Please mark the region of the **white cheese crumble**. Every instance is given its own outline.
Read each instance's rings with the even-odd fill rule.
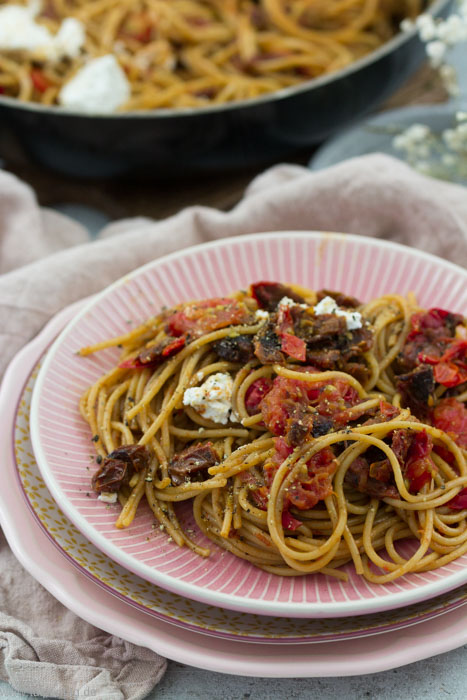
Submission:
[[[308,308],[307,304],[300,304],[296,302],[290,298],[286,296],[281,299],[279,303],[278,308],[283,307],[288,307],[297,306],[300,308]]]
[[[31,3],[28,7],[12,5],[5,6],[0,9],[0,50],[26,50],[34,53],[37,57],[53,61],[65,57],[74,58],[78,56],[85,42],[85,32],[84,25],[78,20],[74,18],[66,18],[55,35],[51,33],[46,26],[36,23],[35,18],[40,10],[40,3]]]
[[[265,310],[261,309],[257,309],[255,313],[255,320],[260,321],[267,321],[269,318],[269,313]]]
[[[64,85],[59,94],[59,103],[67,108],[91,114],[96,113],[113,113],[128,100],[131,92],[129,83],[115,56],[109,54],[90,61],[81,69],[75,75],[69,82]]]
[[[101,492],[98,497],[98,500],[108,503],[116,503],[117,499],[117,493],[115,492]]]
[[[200,415],[217,423],[227,424],[232,410],[231,400],[232,396],[233,381],[230,375],[225,373],[217,373],[209,376],[207,380],[200,386],[186,389],[184,393],[183,402],[184,406],[190,406],[196,410]]]
[[[314,307],[313,307],[315,315],[332,314],[339,316],[345,317],[348,330],[352,330],[362,328],[362,317],[360,313],[355,311],[346,311],[338,307],[336,302],[331,296],[326,296]]]

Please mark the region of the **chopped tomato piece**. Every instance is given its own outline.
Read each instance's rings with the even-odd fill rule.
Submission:
[[[282,513],[282,525],[285,530],[289,530],[294,531],[300,527],[303,523],[297,519],[292,516],[288,510],[284,510]]]
[[[148,43],[152,37],[153,28],[150,16],[144,12],[133,12],[128,18],[124,24],[120,33],[122,36],[126,36],[142,43]]]
[[[40,69],[36,69],[32,68],[30,72],[30,76],[34,87],[38,92],[42,93],[46,91],[50,87],[50,83],[43,73]]]
[[[467,379],[467,366],[464,361],[467,357],[467,340],[461,338],[453,341],[449,341],[449,345],[442,355],[438,355],[421,352],[417,355],[417,360],[422,363],[434,365],[434,377],[437,382],[449,388],[464,383]]]
[[[171,335],[176,336],[187,334],[196,337],[229,326],[243,323],[248,320],[249,315],[245,306],[234,299],[228,298],[215,298],[207,300],[193,302],[184,306],[183,310],[177,311],[167,319],[167,326]]]
[[[276,452],[277,459],[279,464],[282,464],[285,459],[291,455],[293,451],[293,448],[287,444],[287,443],[282,437],[274,438],[274,444]]]
[[[313,508],[318,502],[332,493],[332,477],[337,467],[337,462],[331,448],[323,448],[307,462],[307,473],[292,483],[288,489],[284,504],[284,513],[292,505],[301,510]],[[266,464],[264,468],[267,486],[270,487],[279,466],[292,454],[293,450],[281,436],[274,439],[275,449],[275,454],[270,462]]]
[[[332,477],[337,467],[337,463],[333,451],[329,448],[324,448],[314,455],[307,463],[308,476],[294,482],[289,488],[287,495],[288,501],[298,509],[303,510],[312,508],[321,500],[332,494]]]
[[[274,435],[284,435],[286,431],[287,422],[298,409],[306,407],[309,403],[308,390],[312,387],[318,397],[319,391],[316,385],[297,380],[287,379],[279,376],[274,379],[272,388],[261,402],[260,406],[264,422]]]
[[[245,395],[245,407],[249,415],[254,415],[259,412],[259,405],[268,392],[271,390],[273,383],[271,379],[266,377],[261,377],[254,381],[248,388]]]
[[[435,427],[445,432],[461,447],[467,449],[467,410],[464,404],[451,397],[442,399],[434,409],[432,415],[432,422]]]
[[[164,358],[169,357],[175,354],[184,347],[186,342],[184,337],[180,337],[175,339],[165,347],[162,351],[162,355]]]
[[[443,327],[447,318],[452,315],[451,312],[441,309],[433,308],[425,312],[419,312],[412,315],[411,320],[411,331],[408,336],[407,340],[412,340],[415,335],[423,332],[429,329],[439,329]]]
[[[305,341],[301,339],[296,336],[289,333],[284,333],[282,336],[281,350],[294,359],[301,361],[306,361],[306,345]]]
[[[431,480],[433,472],[437,469],[430,456],[433,447],[431,437],[424,430],[415,434],[408,451],[407,460],[403,469],[405,477],[409,479],[411,492],[418,492],[423,486]]]
[[[460,338],[455,340],[450,345],[444,354],[441,359],[444,361],[447,361],[457,359],[462,360],[467,358],[467,339]]]
[[[262,486],[257,488],[251,492],[252,498],[255,503],[259,509],[266,511],[267,510],[269,493],[266,486]]]
[[[467,381],[467,371],[453,362],[440,362],[434,366],[434,375],[435,381],[449,388],[457,386]]]
[[[330,417],[336,422],[349,407],[358,403],[359,398],[357,392],[343,380],[337,379],[333,383],[311,382],[286,378],[278,376],[274,380],[272,388],[263,399],[260,406],[264,422],[274,435],[286,435],[290,419],[305,411],[311,406],[315,408],[320,415]],[[314,368],[303,368],[310,372],[315,372]]]

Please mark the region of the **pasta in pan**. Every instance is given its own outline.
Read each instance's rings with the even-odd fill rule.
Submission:
[[[78,102],[68,99],[76,77],[96,59],[113,59],[91,75],[87,73],[90,83],[84,86],[84,76],[80,78],[81,97],[91,99],[90,84],[94,87],[102,80],[109,81],[107,103],[114,101],[113,109],[130,110],[195,107],[254,98],[340,69],[377,48],[397,33],[400,22],[405,17],[415,18],[426,5],[422,0],[212,0],[32,0],[27,11],[25,1],[0,2],[0,89],[3,94],[27,101],[76,107]],[[11,26],[19,26],[18,31],[11,31]]]
[[[463,316],[439,309],[420,310],[412,296],[389,295],[364,304],[342,293],[310,290],[273,282],[260,282],[229,297],[190,302],[164,311],[127,334],[79,351],[82,356],[117,345],[122,351],[120,362],[83,395],[79,409],[92,430],[99,465],[92,483],[101,500],[122,504],[116,527],[129,527],[141,502],[146,500],[160,525],[178,546],[188,546],[203,557],[210,551],[193,540],[178,522],[177,503],[191,501],[197,526],[213,543],[267,571],[286,576],[318,572],[344,578],[343,565],[352,561],[356,571],[374,583],[385,583],[411,571],[425,571],[440,567],[467,552],[467,325]],[[411,553],[403,555],[396,542],[411,539],[418,543]]]

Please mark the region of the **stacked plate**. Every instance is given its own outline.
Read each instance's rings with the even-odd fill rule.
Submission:
[[[390,669],[467,643],[467,555],[441,569],[421,574],[410,574],[388,585],[372,585],[348,569],[348,583],[322,576],[282,578],[265,572],[211,545],[212,554],[207,560],[168,541],[155,524],[149,508],[140,508],[134,523],[125,531],[114,528],[118,505],[103,504],[92,491],[90,481],[95,465],[90,433],[80,416],[77,402],[84,389],[114,364],[118,350],[112,348],[85,359],[75,353],[81,347],[123,333],[164,306],[171,306],[184,300],[220,296],[260,279],[287,281],[310,287],[339,289],[366,300],[388,293],[415,292],[422,307],[439,306],[467,315],[467,273],[457,266],[412,249],[363,237],[315,232],[289,232],[236,238],[193,248],[150,263],[119,281],[98,296],[62,311],[12,362],[4,378],[0,399],[4,477],[0,498],[2,527],[15,553],[27,570],[64,604],[93,625],[179,661],[211,670],[248,675],[287,677],[361,674]]]

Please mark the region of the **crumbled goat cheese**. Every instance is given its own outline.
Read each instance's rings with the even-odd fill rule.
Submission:
[[[193,407],[200,415],[217,423],[227,424],[232,410],[231,402],[233,385],[233,381],[230,375],[225,373],[217,373],[209,376],[207,380],[200,386],[191,388],[185,390],[183,400],[183,405]]]
[[[339,308],[335,300],[329,296],[325,296],[314,308],[313,306],[315,315],[332,314],[345,317],[348,330],[352,330],[362,328],[362,317],[360,313],[355,311],[346,311]]]
[[[128,100],[131,92],[129,83],[124,72],[114,56],[109,54],[89,61],[61,90],[59,94],[59,101],[64,107],[87,113],[109,113],[114,112]]]
[[[305,304],[300,304],[296,302],[290,298],[286,296],[279,301],[278,308],[281,307],[288,307],[297,306],[301,308],[307,308],[309,307]]]
[[[101,492],[98,497],[98,500],[108,503],[116,503],[117,499],[117,493],[115,492]]]
[[[40,5],[32,2],[28,7],[12,5],[5,6],[0,9],[0,50],[26,50],[32,52],[39,58],[50,60],[58,60],[63,57],[74,58],[78,56],[85,42],[85,30],[83,24],[75,18],[66,18],[55,35],[51,33],[46,26],[36,23],[35,18],[40,10]]]
[[[255,320],[260,321],[267,321],[269,318],[269,313],[265,310],[261,309],[257,309],[255,313]]]

